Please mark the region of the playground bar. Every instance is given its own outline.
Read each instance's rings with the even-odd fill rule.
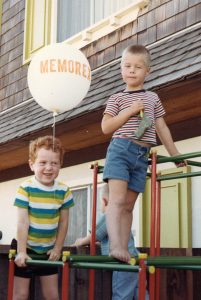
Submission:
[[[92,256],[88,255],[71,255],[67,258],[70,263],[75,262],[100,262],[107,263],[105,262],[112,263],[120,263],[125,264],[125,263],[118,260],[110,256],[104,255],[96,255]],[[132,259],[137,259],[137,257],[132,257]]]
[[[151,179],[151,215],[150,234],[150,254],[151,256],[155,256],[155,249],[156,229],[156,166],[157,154],[156,152],[152,152],[151,157],[152,161],[151,170],[152,168]],[[149,275],[149,288],[150,300],[155,300],[155,273]]]
[[[201,176],[201,172],[193,172],[189,173],[184,173],[175,175],[159,176],[157,177],[157,181],[168,180],[180,178],[185,178],[190,177]]]
[[[135,266],[124,264],[116,264],[104,263],[100,263],[82,262],[74,262],[70,264],[70,267],[74,268],[85,269],[100,269],[104,270],[119,271],[134,272],[138,272],[139,270],[139,266]]]
[[[41,266],[41,265],[49,267],[54,266],[63,267],[64,263],[60,261],[56,261],[40,260],[34,260],[30,259],[32,260],[28,259],[30,260],[26,260],[26,264],[29,265],[34,265]]]
[[[156,256],[160,256],[160,230],[161,232],[160,225],[161,205],[161,183],[162,182],[158,181],[156,183],[156,207],[156,245]],[[160,269],[156,269],[155,281],[156,287],[156,300],[159,300],[160,298]]]
[[[147,260],[147,265],[149,266],[153,266],[151,265],[158,267],[158,265],[164,265],[168,266],[169,265],[173,266],[173,265],[177,266],[182,265],[200,265],[200,269],[201,267],[201,256],[162,256],[158,257],[157,256],[153,257],[148,257]]]
[[[96,215],[97,197],[97,181],[98,167],[98,163],[96,162],[93,167],[93,196],[92,200],[93,204],[92,211],[92,228],[91,232],[90,251],[90,255],[92,256],[96,254],[96,250],[95,246],[96,240]],[[94,269],[90,269],[89,272],[89,300],[93,300],[94,298],[94,293],[95,277],[95,273]]]
[[[147,258],[147,254],[140,254],[139,257],[139,268],[140,266],[139,273],[139,300],[143,300],[145,299],[146,289],[146,277],[147,267],[145,261]]]
[[[15,250],[10,250],[9,253],[9,266],[8,283],[8,287],[7,300],[11,300],[13,299],[13,295],[14,279],[14,259],[16,252]]]
[[[186,159],[191,158],[199,157],[201,156],[201,152],[192,152],[194,153],[183,154],[175,156],[167,157],[158,157],[157,159],[157,163],[176,162],[181,162],[183,160],[188,160]]]

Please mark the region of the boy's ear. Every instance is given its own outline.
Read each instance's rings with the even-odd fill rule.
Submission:
[[[29,166],[32,172],[33,170],[34,172],[33,168],[33,163],[29,158],[29,162],[28,160],[29,164]]]

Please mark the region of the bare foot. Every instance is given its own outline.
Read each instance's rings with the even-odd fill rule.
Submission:
[[[115,249],[111,250],[109,255],[119,260],[127,263],[129,262],[131,257],[129,252],[125,250],[121,249]]]

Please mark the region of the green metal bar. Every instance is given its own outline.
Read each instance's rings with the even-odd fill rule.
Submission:
[[[201,270],[201,266],[191,265],[181,265],[177,266],[173,265],[157,265],[157,268],[164,269],[170,269],[185,270]]]
[[[28,259],[27,261],[26,259],[26,264],[29,265],[45,266],[49,267],[48,266],[50,267],[55,266],[61,267],[65,264],[61,261],[55,261],[39,260],[32,260]]]
[[[191,161],[193,160],[187,160],[187,164],[192,166],[196,166],[201,167],[201,162]]]
[[[167,157],[163,157],[159,156],[157,159],[157,163],[175,162],[179,162],[183,160],[185,160],[189,158],[201,157],[201,152],[192,152],[194,153],[183,154],[175,156]]]
[[[183,265],[200,265],[201,268],[201,256],[177,256],[161,256],[159,257],[148,257],[147,260],[147,265],[152,266],[166,265],[166,266],[170,265],[174,266]]]
[[[118,264],[118,265],[107,263],[97,263],[79,262],[75,262],[70,265],[70,267],[74,268],[85,269],[100,269],[104,270],[119,271],[134,272],[138,272],[139,270],[139,266],[135,266],[124,264]]]
[[[110,256],[102,255],[96,255],[92,256],[88,255],[71,255],[66,259],[70,262],[97,262],[107,263],[105,262],[114,263],[121,263],[120,261]],[[122,263],[123,265],[123,262]]]
[[[101,173],[103,173],[104,167],[102,166],[98,166],[98,174]]]
[[[157,177],[157,181],[171,180],[172,179],[185,178],[190,177],[201,176],[201,172],[192,172],[190,173],[184,173],[173,175],[167,175],[159,176]]]

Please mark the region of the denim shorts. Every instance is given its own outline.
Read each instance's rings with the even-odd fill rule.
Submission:
[[[106,183],[110,179],[116,179],[126,181],[128,182],[128,188],[136,192],[143,192],[145,187],[147,170],[148,164],[148,159],[150,148],[141,146],[126,138],[113,138],[111,141],[107,151],[106,160],[103,175],[103,179]]]

